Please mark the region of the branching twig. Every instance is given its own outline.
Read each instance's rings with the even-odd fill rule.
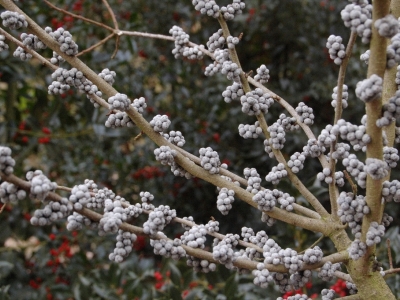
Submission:
[[[388,255],[389,265],[389,269],[393,269],[393,264],[391,250],[390,243],[390,239],[388,239],[386,240],[387,248]]]

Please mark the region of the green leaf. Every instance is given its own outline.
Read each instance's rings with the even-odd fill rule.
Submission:
[[[236,299],[236,295],[238,291],[238,285],[237,278],[237,274],[232,274],[228,279],[225,284],[224,294],[226,295],[228,299]]]
[[[2,279],[8,276],[13,269],[14,268],[14,264],[11,263],[6,261],[0,261],[0,279]]]

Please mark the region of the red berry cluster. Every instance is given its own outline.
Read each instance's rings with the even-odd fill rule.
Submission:
[[[161,171],[158,167],[154,166],[147,166],[143,168],[138,170],[134,173],[132,175],[133,178],[136,179],[150,179],[158,177],[162,177],[164,176],[164,172]]]
[[[338,279],[335,284],[330,287],[330,289],[334,290],[336,294],[337,294],[341,297],[348,295],[348,289],[347,289],[345,281],[341,279]]]
[[[313,283],[309,282],[307,283],[306,283],[303,289],[300,289],[293,291],[286,292],[282,297],[284,299],[288,299],[288,297],[293,296],[297,294],[307,294],[307,291],[312,288],[312,284]],[[308,297],[315,300],[318,296],[319,295],[315,293],[310,296]]]

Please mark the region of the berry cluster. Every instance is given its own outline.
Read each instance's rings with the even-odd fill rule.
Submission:
[[[230,86],[228,86],[224,92],[222,94],[223,97],[225,102],[228,103],[232,102],[232,100],[239,100],[244,94],[243,88],[242,87],[239,83],[235,82]]]
[[[48,34],[60,44],[60,50],[67,55],[72,56],[77,54],[78,52],[78,45],[73,41],[72,36],[69,31],[68,31],[61,27],[57,29],[54,33],[50,27],[46,27],[45,30]]]
[[[130,104],[130,99],[124,94],[117,93],[115,95],[108,98],[108,102],[111,106],[112,109],[116,109],[124,111],[128,109]]]
[[[185,141],[184,137],[180,131],[170,131],[168,134],[166,133],[163,134],[164,138],[171,143],[179,147],[183,147],[185,143]]]
[[[9,49],[9,47],[5,42],[6,38],[5,40],[5,36],[0,34],[0,52],[4,51],[5,50]]]
[[[175,176],[184,177],[188,179],[190,179],[193,177],[190,173],[180,166],[175,162],[174,161],[171,165],[171,171],[174,175]],[[187,162],[193,164],[195,163],[188,158],[186,158],[189,161]]]
[[[139,195],[141,197],[142,207],[145,210],[152,210],[154,209],[154,205],[150,203],[154,200],[154,196],[150,193],[146,191],[145,192],[141,191]]]
[[[348,104],[347,99],[348,101],[348,87],[347,85],[343,85],[342,94],[342,108],[347,108]],[[336,108],[337,106],[337,96],[338,88],[337,86],[333,88],[332,100],[331,103],[332,107]]]
[[[381,222],[385,227],[389,227],[389,226],[394,219],[394,218],[386,213],[384,213],[382,217],[382,221]]]
[[[341,65],[343,60],[346,55],[344,43],[343,45],[342,41],[342,37],[333,35],[330,35],[327,40],[326,46],[328,50],[330,57],[334,62],[337,65]]]
[[[280,205],[280,208],[289,211],[293,211],[294,208],[293,208],[292,204],[295,203],[295,198],[291,196],[287,193],[284,193],[275,189],[274,188],[273,193],[277,195],[279,194],[279,196],[277,196],[277,200]]]
[[[214,52],[217,49],[222,49],[225,43],[225,39],[223,35],[223,31],[224,30],[220,29],[218,31],[211,36],[206,44],[207,47],[210,52]]]
[[[118,232],[116,239],[116,244],[113,253],[109,254],[109,259],[118,263],[122,262],[124,258],[128,256],[132,250],[133,249],[132,244],[137,240],[137,236],[133,233],[127,232],[120,229]]]
[[[154,131],[161,133],[161,132],[165,132],[169,127],[171,123],[167,115],[156,115],[149,124],[150,124]]]
[[[331,300],[335,299],[336,294],[334,290],[330,289],[323,289],[321,292],[322,300]]]
[[[82,185],[76,185],[72,188],[70,198],[69,196],[69,200],[73,205],[75,210],[82,210],[84,206],[86,208],[87,204],[93,202],[93,199],[89,190],[88,186],[84,184],[80,184]]]
[[[28,196],[32,199],[39,199],[43,202],[47,196],[50,192],[54,192],[57,187],[57,183],[53,182],[52,182],[45,176],[41,170],[37,170],[35,171],[31,171],[27,172],[26,177],[28,181],[30,181],[31,186],[30,191],[30,195]]]
[[[289,296],[289,297],[285,299],[287,300],[311,300],[311,298],[310,298],[305,294],[297,294],[293,296]],[[277,300],[283,300],[283,298],[282,297],[278,297]]]
[[[42,209],[35,210],[33,215],[30,220],[30,223],[35,226],[39,225],[40,226],[44,226],[49,225],[58,220],[66,217],[72,212],[73,208],[72,204],[65,198],[61,198],[61,202],[51,201]]]
[[[50,60],[51,63],[55,65],[59,65],[61,63],[66,61],[57,53],[58,52],[53,51],[53,56]]]
[[[118,112],[116,113],[111,113],[105,123],[105,126],[109,128],[128,127],[132,127],[135,125],[130,118],[126,113],[127,112]]]
[[[201,166],[211,174],[218,174],[219,172],[219,168],[221,164],[218,153],[211,148],[212,147],[208,147],[206,148],[200,148],[199,151],[201,162]]]
[[[225,75],[226,75],[228,80],[232,80],[235,82],[240,83],[240,75],[242,71],[239,66],[235,63],[231,61],[227,60],[229,61],[224,61],[222,64],[221,73]]]
[[[336,136],[331,132],[333,126],[329,124],[328,124],[324,130],[323,128],[317,139],[318,139],[318,143],[324,146],[325,147],[331,147],[331,144],[336,141]]]
[[[396,180],[392,180],[394,181],[385,181],[383,182],[382,191],[382,195],[387,203],[392,201],[396,202],[400,202],[400,181]]]
[[[274,102],[274,101],[271,96],[267,93],[263,93],[263,91],[259,88],[257,88],[253,91],[249,92],[242,96],[241,96],[240,100],[242,105],[242,111],[250,116],[257,115],[268,112],[268,110]]]
[[[351,295],[356,294],[358,290],[357,289],[355,284],[351,282],[347,281],[346,282],[346,286],[349,291],[350,296]]]
[[[261,220],[262,222],[266,223],[267,226],[271,227],[276,223],[276,219],[273,218],[268,215],[267,213],[263,212],[262,211]]]
[[[390,43],[387,48],[387,60],[386,67],[389,69],[395,66],[400,62],[400,35],[398,32],[396,35],[392,37]]]
[[[246,180],[247,178],[247,186],[246,191],[251,192],[249,193],[256,194],[261,188],[261,178],[256,169],[254,168],[245,168],[243,172],[245,177]]]
[[[344,173],[342,171],[338,171],[336,172],[335,173],[335,184],[339,187],[343,187],[345,183],[344,178]]]
[[[294,154],[290,156],[290,158],[287,163],[288,167],[290,168],[293,173],[297,173],[304,168],[304,162],[306,157],[305,155],[300,153],[301,152],[295,152]]]
[[[345,143],[337,143],[335,146],[335,151],[332,152],[332,158],[336,160],[341,159],[347,158],[350,154],[349,152],[350,150],[350,145]]]
[[[200,272],[207,273],[212,272],[216,270],[216,264],[204,259],[199,259],[195,257],[191,256],[187,256],[187,265],[194,268],[192,269],[196,272]]]
[[[325,181],[325,183],[330,184],[333,182],[333,179],[331,175],[331,171],[330,168],[324,168],[323,171],[318,173],[317,175],[317,179],[320,181]]]
[[[269,71],[269,69],[263,64],[256,70],[257,74],[254,76],[254,80],[261,83],[262,84],[264,84],[268,82],[270,78]]]
[[[177,238],[173,240],[168,240],[165,236],[165,239],[161,239],[157,240],[150,239],[150,244],[154,249],[154,254],[164,256],[168,258],[170,257],[175,260],[178,260],[186,256],[186,252],[181,245],[182,245],[182,241],[181,240]]]
[[[5,181],[0,184],[0,201],[3,203],[10,203],[15,204],[19,201],[17,200],[22,200],[26,198],[26,191],[11,183]]]
[[[229,49],[234,49],[235,47],[239,42],[240,41],[238,37],[228,36],[226,40],[227,45]]]
[[[304,263],[309,264],[313,264],[317,263],[321,261],[323,257],[323,253],[320,247],[316,246],[314,248],[308,249],[307,249],[303,255],[302,259]]]
[[[204,249],[206,240],[207,230],[205,226],[203,225],[195,225],[188,230],[184,232],[181,238],[183,244],[188,246],[192,248],[197,248]]]
[[[233,19],[235,15],[241,14],[243,9],[245,8],[245,3],[240,0],[233,0],[233,3],[226,6],[221,7],[220,12],[223,16],[225,20],[231,20]]]
[[[315,139],[310,139],[307,141],[307,145],[303,147],[303,150],[302,155],[314,157],[317,157],[324,153],[326,149],[325,148],[324,146]]]
[[[257,247],[263,248],[266,243],[268,239],[268,236],[264,230],[260,231],[258,231],[255,236],[250,236],[249,238],[249,242],[254,243],[252,244],[259,246]],[[243,228],[242,231],[243,233]]]
[[[44,49],[48,48],[47,47],[37,36],[32,34],[22,33],[20,37],[22,42],[28,49],[32,49],[36,51],[39,50]]]
[[[120,225],[128,219],[128,214],[127,216],[126,209],[121,205],[126,200],[123,198],[117,197],[113,200],[107,198],[104,203],[104,213],[102,217],[99,222],[99,235],[104,235],[107,233],[117,233],[119,229]]]
[[[262,133],[262,130],[260,126],[258,121],[256,121],[254,125],[242,124],[240,124],[238,128],[240,136],[246,139],[252,138],[255,139]]]
[[[385,37],[390,38],[397,34],[399,31],[399,26],[400,28],[399,21],[394,16],[389,14],[389,15],[375,21],[374,25],[375,27],[378,31],[381,36]]]
[[[360,59],[366,64],[368,65],[370,56],[370,50],[367,50],[366,52],[360,55]]]
[[[109,84],[112,86],[115,81],[116,73],[114,71],[110,71],[107,67],[106,69],[103,69],[98,75]]]
[[[376,125],[379,127],[387,126],[393,122],[396,119],[400,117],[400,90],[397,90],[394,96],[390,98],[388,102],[384,104],[382,108],[383,116],[379,119],[376,121]]]
[[[161,161],[159,162],[164,165],[169,165],[171,166],[175,164],[174,158],[177,154],[175,150],[173,150],[168,146],[161,146],[160,148],[156,148],[154,151],[155,157],[157,161]]]
[[[70,231],[81,230],[85,224],[85,226],[92,226],[94,229],[97,225],[97,224],[91,221],[92,220],[78,213],[74,212],[73,213],[73,214],[68,216],[67,221],[67,230]]]
[[[252,273],[254,276],[253,283],[256,285],[262,287],[260,288],[265,288],[267,287],[269,283],[274,281],[272,274],[270,274],[269,270],[265,268],[264,263],[258,263],[257,265],[257,269],[253,270]]]
[[[285,131],[283,126],[277,122],[276,122],[267,128],[267,129],[270,134],[270,137],[268,143],[271,147],[277,150],[282,149],[286,140],[285,137]]]
[[[189,231],[190,230],[192,226],[191,226],[181,223],[182,228],[186,231]],[[187,217],[183,217],[183,221],[184,220],[194,223],[194,218],[191,216]]]
[[[276,123],[280,125],[284,128],[285,132],[293,131],[298,130],[300,126],[299,125],[294,117],[286,116],[284,113],[280,114],[279,118]]]
[[[263,247],[263,253],[264,259],[265,257],[264,263],[277,265],[282,263],[281,262],[281,258],[278,253],[282,249],[273,239],[269,238],[265,243]]]
[[[176,210],[172,209],[167,205],[159,205],[161,206],[154,208],[155,209],[151,212],[150,212],[148,216],[148,220],[143,224],[143,231],[144,233],[149,235],[153,235],[157,234],[158,231],[162,231],[166,225],[170,223],[172,219],[176,217]]]
[[[23,61],[27,61],[31,59],[33,57],[32,54],[28,53],[21,47],[17,47],[13,54],[13,56],[22,60]]]
[[[272,275],[275,283],[278,287],[280,292],[283,293],[290,291],[293,288],[290,286],[289,279],[289,275],[286,273],[273,273]],[[279,298],[281,298],[282,297],[278,297],[277,300],[284,300]]]
[[[275,206],[277,202],[277,198],[280,195],[273,192],[278,190],[271,191],[267,189],[264,190],[260,190],[253,196],[252,200],[257,203],[258,207],[259,210],[264,211],[271,211]]]
[[[217,245],[214,245],[213,250],[213,258],[218,261],[222,264],[224,264],[226,268],[230,269],[234,269],[233,263],[235,259],[235,254],[234,249],[238,243],[239,239],[239,235],[227,234],[224,238],[223,240],[219,241]]]
[[[287,172],[283,163],[279,163],[278,165],[272,168],[272,169],[265,178],[267,182],[271,182],[272,184],[277,185],[280,181],[281,179],[286,177],[288,173]]]
[[[222,70],[222,64],[227,61],[229,61],[229,50],[227,49],[216,49],[214,52],[215,61],[211,64],[205,68],[205,73],[203,73],[207,76],[212,76]]]
[[[206,230],[211,233],[218,232],[219,230],[219,222],[214,220],[210,220],[205,226]]]
[[[25,16],[16,12],[9,11],[5,11],[0,14],[2,21],[3,19],[2,24],[4,27],[8,27],[13,30],[16,30],[22,27],[26,27],[28,26],[28,22],[26,21]]]
[[[15,160],[11,157],[12,152],[10,148],[8,147],[0,146],[0,171],[6,175],[9,175],[13,173],[15,164]]]
[[[339,207],[338,211],[338,215],[342,223],[348,223],[349,228],[351,228],[352,233],[355,234],[356,238],[359,237],[361,230],[361,222],[363,217],[370,212],[370,210],[365,200],[364,196],[358,195],[354,200],[354,195],[351,193],[341,192],[337,200]]]
[[[357,126],[345,121],[344,119],[340,119],[331,129],[331,134],[340,135],[341,140],[347,140],[353,147],[354,151],[364,150],[366,149],[366,145],[371,142],[371,138],[366,132],[366,126],[364,125]]]
[[[366,182],[367,174],[365,171],[365,165],[360,161],[358,159],[355,154],[351,154],[346,158],[344,158],[342,162],[343,166],[345,166],[347,171],[349,172],[351,176],[355,177],[357,183],[360,187],[365,188],[366,186]]]
[[[332,262],[328,261],[321,267],[319,272],[318,273],[318,277],[324,281],[330,281],[334,279],[335,278],[335,274],[334,276],[335,271],[340,270],[341,267],[340,263],[337,263],[333,264]]]
[[[90,187],[88,187],[91,191],[95,193],[95,197],[91,197],[91,201],[85,205],[88,208],[94,208],[92,209],[100,208],[104,207],[105,200],[108,199],[114,199],[115,195],[112,190],[109,189],[105,187],[106,188],[100,189],[93,189]],[[86,181],[85,179],[85,184],[87,184]]]
[[[195,10],[199,11],[202,14],[207,15],[211,17],[218,18],[220,9],[219,7],[214,0],[192,0],[192,4],[195,6]]]
[[[184,31],[181,27],[177,26],[174,25],[170,30],[169,32],[175,40],[175,47],[172,51],[173,55],[174,53],[175,58],[179,58],[183,53],[185,45],[185,44],[189,43],[189,40],[190,36],[186,33]]]
[[[381,97],[382,91],[383,85],[382,87],[383,82],[382,78],[375,74],[373,74],[368,78],[362,81],[358,82],[356,88],[355,92],[357,97],[364,102],[369,102]]]
[[[377,180],[382,179],[387,176],[389,171],[389,167],[387,163],[384,161],[379,159],[373,158],[367,158],[366,161],[365,168],[364,172],[365,170],[373,179]]]
[[[385,226],[383,225],[381,225],[376,222],[371,222],[370,226],[366,235],[366,244],[368,247],[372,246],[381,242],[381,237],[383,237],[385,233]]]
[[[348,249],[349,255],[352,260],[357,260],[361,257],[366,253],[366,244],[358,239],[355,239],[351,244],[349,248]]]
[[[235,193],[233,190],[229,190],[226,188],[222,188],[219,192],[217,200],[217,208],[223,215],[227,215],[232,207],[232,203],[234,202],[234,197]]]
[[[300,118],[300,121],[305,124],[307,125],[311,125],[314,123],[314,119],[315,117],[313,113],[313,109],[312,108],[307,106],[305,103],[301,102],[300,102],[296,108],[297,109],[295,109]]]
[[[144,96],[134,100],[132,104],[133,108],[138,112],[141,114],[143,114],[144,110],[145,109],[147,108],[147,104],[146,104]]]
[[[267,153],[270,158],[274,158],[275,156],[273,152],[273,150],[270,144],[270,140],[269,139],[265,139],[264,142],[264,149],[266,153]]]
[[[397,89],[399,89],[400,83],[400,66],[398,66],[397,69],[396,75],[395,82],[397,86]]]
[[[358,5],[354,3],[346,6],[341,12],[341,16],[344,23],[346,27],[350,27],[353,32],[357,32],[358,35],[362,38],[362,42],[366,44],[370,42],[372,32],[371,28],[372,24],[372,5],[368,4],[364,4]]]

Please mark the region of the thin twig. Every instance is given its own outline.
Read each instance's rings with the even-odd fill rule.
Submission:
[[[97,25],[98,26],[108,30],[112,32],[114,32],[114,28],[108,26],[102,23],[83,17],[83,16],[72,13],[65,10],[57,7],[48,1],[47,0],[43,0],[47,5],[58,11],[63,13],[64,14],[71,16],[77,19],[80,19],[86,22]]]
[[[118,22],[117,21],[114,13],[112,9],[107,1],[108,0],[102,0],[103,3],[106,7],[111,16],[114,26],[115,29],[118,30],[119,30]]]
[[[337,85],[337,92],[335,113],[334,120],[334,126],[338,121],[341,118],[343,109],[342,103],[343,87],[347,68],[349,60],[351,56],[353,48],[357,38],[357,32],[352,32],[348,43],[346,49],[346,54],[343,60],[339,70]],[[329,185],[329,190],[331,209],[331,213],[334,219],[338,218],[337,214],[338,206],[337,202],[338,194],[338,189],[336,185],[335,172],[336,164],[336,160],[332,158],[333,153],[335,150],[337,142],[338,134],[336,136],[336,140],[331,143],[330,156],[330,168],[332,176],[332,181]]]
[[[115,33],[111,33],[113,34],[110,34],[106,37],[95,44],[84,50],[78,53],[76,56],[80,56],[91,51],[96,48],[104,44],[109,40],[115,36]]]
[[[344,174],[346,179],[347,179],[350,184],[354,195],[357,195],[357,189],[358,189],[356,184],[353,181],[349,173],[345,170],[343,172]]]
[[[393,269],[393,264],[390,243],[391,243],[390,239],[388,239],[386,240],[387,248],[388,256],[389,264],[389,268],[392,269]]]
[[[319,244],[320,240],[321,242],[322,240],[325,236],[323,235],[317,239],[314,243],[302,251],[298,253],[300,254],[304,253],[307,249],[310,249],[314,247]]]
[[[4,210],[6,205],[7,204],[3,203],[1,208],[0,209],[0,215]]]

